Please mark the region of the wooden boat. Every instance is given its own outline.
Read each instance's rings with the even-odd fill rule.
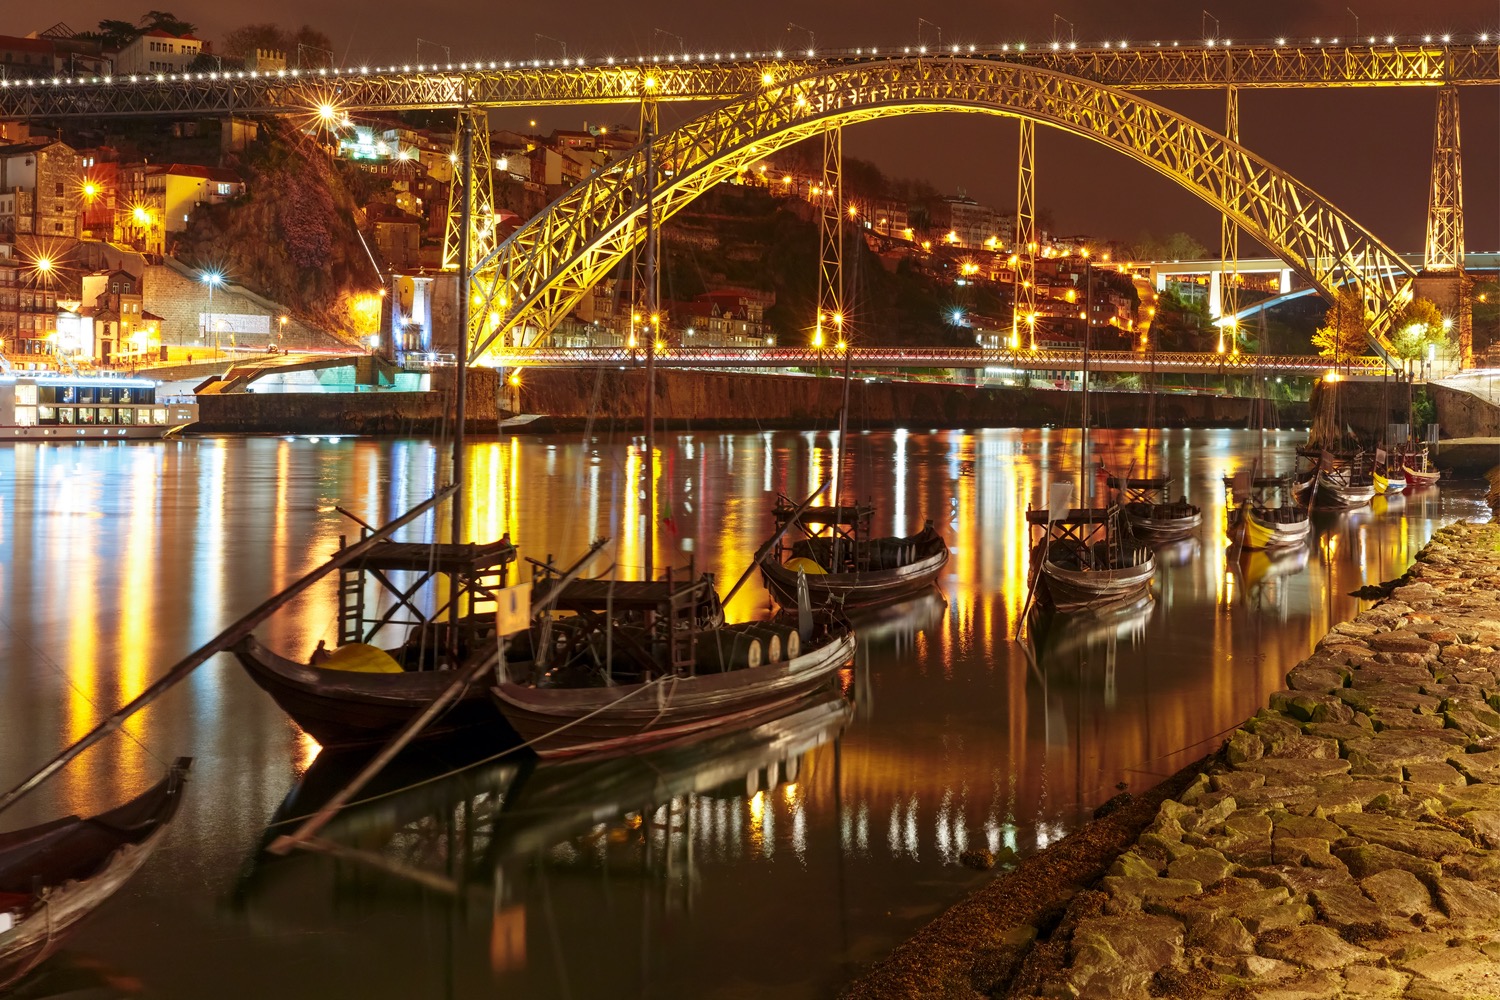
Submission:
[[[112,810],[87,818],[72,816],[0,836],[0,991],[15,985],[62,945],[74,927],[102,904],[142,866],[159,845],[179,807],[191,758],[178,758],[163,781],[136,798]]]
[[[910,536],[870,537],[873,508],[867,505],[806,507],[799,516],[798,506],[781,494],[772,510],[778,540],[759,563],[766,587],[784,607],[795,606],[799,571],[804,574],[812,606],[851,610],[900,600],[932,587],[949,559],[949,548],[929,518],[919,532]]]
[[[1375,486],[1371,474],[1357,472],[1355,466],[1319,470],[1317,481],[1319,507],[1341,509],[1348,509],[1368,505],[1375,495]]]
[[[237,642],[231,650],[255,683],[268,693],[297,725],[324,747],[349,747],[385,743],[453,682],[453,671],[480,657],[493,657],[498,649],[493,602],[486,594],[502,586],[516,552],[507,537],[489,544],[380,543],[367,557],[341,570],[339,645],[329,652],[298,661],[276,653],[251,635]],[[460,694],[455,705],[421,732],[420,739],[434,739],[471,726],[503,725],[483,684],[474,684]],[[410,597],[438,575],[459,579],[457,598],[462,614],[456,622],[445,620],[449,605],[424,614]],[[385,650],[370,644],[384,628],[409,628],[405,642]],[[517,659],[529,657],[529,643],[523,639],[510,644],[506,655]],[[383,591],[395,596],[390,601],[369,603],[369,594]]]
[[[1384,473],[1378,469],[1372,473],[1375,492],[1380,495],[1390,496],[1400,493],[1407,488],[1407,480],[1404,470],[1398,469],[1390,470]]]
[[[677,584],[670,573],[660,581],[585,581],[591,585],[570,588],[542,621],[536,661],[512,672],[492,689],[502,714],[524,741],[542,757],[610,754],[740,726],[776,714],[829,679],[853,657],[855,639],[847,624],[825,613],[815,618],[804,588],[794,620],[780,619],[705,627],[689,610],[701,606],[712,585],[707,576]]]
[[[1280,477],[1257,477],[1248,482],[1246,495],[1236,496],[1233,480],[1226,480],[1229,496],[1229,511],[1226,532],[1231,541],[1246,550],[1285,549],[1304,543],[1311,534],[1310,512],[1304,507],[1291,502],[1295,491],[1292,476]]]
[[[1148,595],[1156,561],[1150,549],[1136,541],[1125,526],[1119,505],[1102,508],[1073,508],[1055,518],[1046,510],[1027,510],[1026,518],[1033,529],[1040,529],[1040,537],[1032,545],[1033,576],[1040,581],[1039,591],[1043,604],[1063,613],[1097,611],[1137,601]]]
[[[1202,522],[1201,508],[1188,502],[1185,496],[1175,502],[1169,499],[1168,491],[1172,480],[1167,477],[1118,477],[1111,475],[1106,480],[1108,488],[1116,491],[1132,531],[1141,540],[1152,543],[1177,541],[1189,535],[1200,527]]]
[[[1418,450],[1408,450],[1401,455],[1401,467],[1410,489],[1421,489],[1435,485],[1441,477],[1441,471],[1432,466],[1427,448],[1422,448]]]

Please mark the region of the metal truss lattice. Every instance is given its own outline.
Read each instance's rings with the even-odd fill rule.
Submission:
[[[306,113],[327,101],[348,112],[447,108],[636,103],[648,95],[662,101],[727,101],[757,91],[765,81],[918,60],[872,49],[803,60],[707,57],[673,64],[508,66],[494,63],[465,64],[458,69],[413,67],[243,73],[145,74],[127,76],[0,80],[0,119],[171,115],[176,117]],[[1401,44],[1384,45],[1203,46],[1021,51],[1013,47],[919,60],[924,63],[980,60],[1076,76],[1123,89],[1186,89],[1423,86],[1500,85],[1500,47],[1495,44]]]
[[[1398,255],[1321,196],[1241,146],[1173,112],[1125,92],[1042,69],[988,60],[943,59],[842,67],[768,85],[693,120],[658,138],[654,146],[662,180],[647,199],[644,149],[639,147],[560,198],[479,262],[472,289],[480,302],[474,357],[542,345],[556,324],[644,236],[643,215],[648,201],[656,206],[658,221],[665,221],[703,192],[792,143],[842,125],[920,112],[978,112],[1031,120],[1083,136],[1145,164],[1200,197],[1281,258],[1330,300],[1341,284],[1356,287],[1373,315],[1372,342],[1380,354],[1390,351],[1383,334],[1415,274]]]
[[[1435,139],[1431,175],[1431,186],[1428,209],[1424,270],[1431,272],[1457,271],[1463,268],[1465,246],[1463,214],[1458,90],[1453,87],[1445,87],[1438,95]]]

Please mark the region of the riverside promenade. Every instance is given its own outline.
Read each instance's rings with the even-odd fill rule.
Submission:
[[[1393,997],[1417,1000],[1500,999],[1500,528],[1460,523],[1439,530],[1391,596],[1327,633],[1260,712],[1232,734],[1216,755],[1063,840],[1058,854],[1043,852],[951,909],[847,991],[846,997],[1203,998],[1278,1000]]]

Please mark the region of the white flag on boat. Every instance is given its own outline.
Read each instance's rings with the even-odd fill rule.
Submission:
[[[1066,516],[1069,510],[1073,488],[1072,482],[1054,482],[1049,484],[1047,509],[1049,523],[1059,520]]]
[[[1250,493],[1252,485],[1250,471],[1241,470],[1234,475],[1232,486],[1236,499],[1244,499]]]
[[[530,626],[531,612],[531,594],[532,584],[527,583],[501,589],[495,593],[496,608],[497,634],[503,637],[527,630]]]
[[[1384,465],[1387,460],[1387,451],[1378,447],[1375,452],[1375,460],[1377,464]]]

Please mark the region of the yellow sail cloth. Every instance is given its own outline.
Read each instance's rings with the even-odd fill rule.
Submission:
[[[789,560],[784,564],[785,568],[793,572],[800,570],[809,575],[827,575],[827,570],[811,558],[797,557]]]
[[[403,673],[402,668],[387,652],[372,645],[361,643],[351,643],[335,648],[327,659],[317,666],[326,669],[368,673]]]

